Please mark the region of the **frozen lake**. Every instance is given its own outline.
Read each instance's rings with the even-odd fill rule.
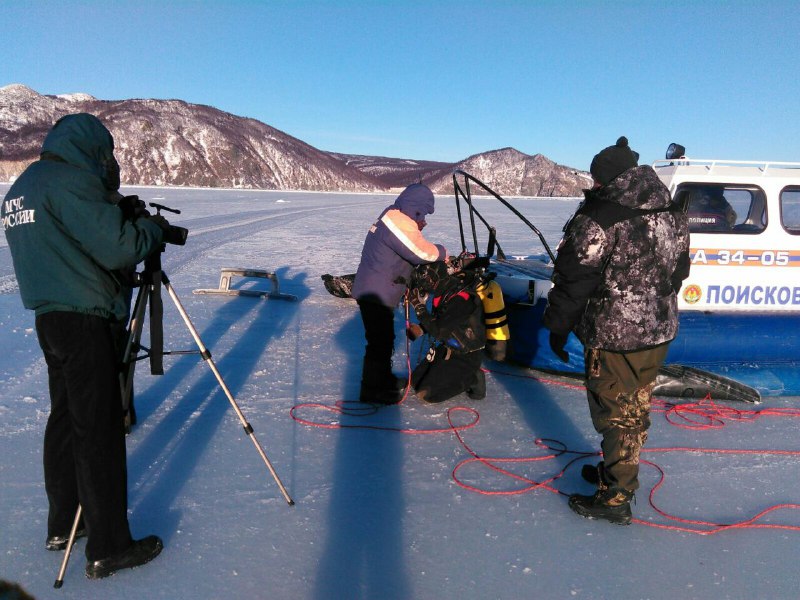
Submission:
[[[124,191],[183,211],[169,220],[191,230],[185,247],[168,246],[162,261],[177,294],[296,505],[288,507],[207,366],[197,355],[165,356],[165,375],[151,376],[145,360],[137,369],[136,396],[140,423],[128,437],[130,520],[135,537],[156,533],[164,539],[165,551],[149,565],[96,582],[83,577],[83,540],[77,543],[61,590],[52,589],[62,554],[44,551],[47,509],[42,477],[41,444],[49,406],[45,367],[33,329],[33,315],[21,307],[5,238],[0,239],[0,517],[0,577],[17,582],[37,598],[106,599],[178,598],[379,599],[547,598],[620,599],[797,599],[800,581],[793,559],[800,537],[800,489],[800,424],[793,410],[798,398],[771,398],[760,406],[723,405],[748,412],[723,414],[717,427],[675,427],[663,412],[655,412],[645,458],[656,466],[645,466],[630,528],[582,519],[568,510],[565,494],[591,491],[580,478],[580,465],[597,457],[551,451],[536,441],[578,453],[597,451],[599,440],[590,423],[584,392],[579,386],[510,365],[486,362],[488,395],[482,402],[462,397],[431,406],[411,396],[399,405],[374,411],[338,410],[337,402],[357,398],[364,336],[355,303],[327,295],[319,275],[354,272],[367,228],[394,196],[126,187]],[[193,289],[216,287],[222,266],[276,271],[283,291],[299,296],[296,302],[194,295]],[[541,229],[554,250],[576,199],[521,199],[515,206]],[[493,202],[477,207],[495,225],[506,254],[539,254],[542,244]],[[453,197],[440,197],[424,235],[456,253],[460,250]],[[164,330],[167,350],[194,349],[194,341],[165,293]],[[405,340],[399,318],[395,372],[407,373]],[[778,505],[748,527],[720,530],[714,524],[741,524]],[[472,453],[484,458],[452,471]],[[651,503],[647,497],[660,480],[659,468],[666,474]],[[421,351],[418,342],[408,353],[415,362]]]

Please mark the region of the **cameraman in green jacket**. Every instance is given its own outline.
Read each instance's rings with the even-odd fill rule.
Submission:
[[[134,266],[162,245],[168,222],[160,216],[128,220],[118,206],[108,202],[109,192],[119,187],[119,167],[113,155],[114,142],[110,133],[97,117],[85,113],[63,116],[48,133],[42,147],[40,159],[25,170],[9,190],[2,204],[2,219],[24,307],[35,311],[36,332],[48,367],[51,410],[45,430],[43,463],[49,507],[46,549],[64,550],[79,503],[84,517],[78,535],[86,535],[87,578],[106,577],[121,569],[142,565],[158,555],[164,545],[156,535],[133,541],[127,518],[127,480],[125,439],[113,325],[128,319],[128,291],[116,272]]]

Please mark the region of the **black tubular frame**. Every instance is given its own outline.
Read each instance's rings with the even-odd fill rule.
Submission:
[[[469,209],[469,222],[476,256],[480,256],[478,245],[475,220],[476,215],[489,232],[489,242],[486,255],[491,259],[496,243],[498,259],[505,259],[505,254],[496,239],[496,231],[477,210],[474,206],[472,199],[470,181],[499,201],[535,233],[543,245],[551,261],[555,263],[555,257],[545,239],[537,227],[533,224],[507,201],[487,185],[465,171],[457,169],[452,174],[456,206],[459,224],[459,231],[461,240],[462,252],[467,252],[463,218],[461,210],[461,200],[465,202]],[[463,177],[463,189],[459,182],[458,177]]]

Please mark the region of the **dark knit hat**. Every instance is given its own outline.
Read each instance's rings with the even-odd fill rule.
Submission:
[[[610,146],[604,149],[593,158],[590,168],[590,172],[594,178],[603,185],[606,185],[625,171],[638,165],[639,154],[629,148],[627,138],[623,136],[619,138],[614,146]]]

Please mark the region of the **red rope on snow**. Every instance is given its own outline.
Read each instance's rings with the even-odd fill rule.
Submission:
[[[315,402],[301,403],[292,407],[289,412],[292,419],[303,425],[327,429],[362,429],[382,431],[390,431],[412,435],[450,433],[454,433],[458,436],[460,431],[475,427],[481,418],[477,410],[466,407],[452,407],[447,412],[448,427],[425,429],[415,429],[376,425],[344,424],[338,421],[326,423],[303,418],[298,415],[298,411],[305,409],[317,410],[337,415],[354,416],[368,416],[376,413],[382,408],[378,405],[352,401],[337,401],[333,406]],[[409,375],[403,396],[399,402],[390,406],[397,406],[401,404],[407,399],[411,386],[410,341],[406,335],[406,362]],[[451,412],[466,412],[473,418],[468,422],[461,425],[454,425],[451,416]],[[405,328],[407,332],[410,324],[409,311],[409,304],[406,293],[405,306]]]
[[[766,416],[800,417],[800,409],[786,408],[767,408],[754,411],[738,409],[721,405],[713,401],[709,393],[706,397],[696,402],[677,404],[657,399],[653,401],[653,412],[664,412],[666,420],[672,425],[683,428],[692,429],[717,429],[726,426],[726,420],[746,422],[754,421]]]
[[[583,458],[603,456],[600,452],[578,452],[570,450],[563,444],[555,440],[536,439],[537,446],[553,449],[547,442],[559,444],[556,453],[534,458],[490,458],[480,457],[464,443],[460,435],[459,439],[467,452],[474,456],[459,463],[453,471],[453,478],[457,484],[471,491],[487,495],[514,495],[542,488],[559,494],[567,495],[548,484],[558,479],[575,463]],[[700,401],[680,404],[653,398],[653,412],[663,412],[668,423],[674,426],[696,430],[717,429],[727,426],[727,421],[753,422],[765,416],[788,417],[800,417],[800,410],[789,408],[770,408],[752,411],[727,407],[714,402],[709,394]],[[719,523],[695,519],[686,519],[667,513],[656,504],[655,495],[665,482],[665,473],[655,462],[641,459],[640,463],[655,468],[659,473],[659,480],[650,491],[648,498],[649,504],[662,517],[680,525],[657,523],[634,518],[632,522],[661,529],[704,535],[710,535],[732,529],[777,529],[800,531],[800,526],[760,523],[759,521],[769,514],[785,509],[794,510],[800,509],[800,503],[783,503],[768,507],[749,518],[735,523]],[[476,462],[517,481],[523,481],[527,486],[513,490],[487,490],[464,483],[458,476],[459,469]],[[522,463],[549,460],[567,453],[574,454],[575,458],[556,474],[540,482],[517,474],[498,466],[503,463]],[[767,449],[714,449],[694,447],[673,447],[669,448],[642,448],[641,453],[687,452],[713,454],[791,456],[800,457],[800,451]],[[549,384],[573,388],[584,388],[576,385],[539,377],[504,373],[497,374],[527,377]]]
[[[452,433],[470,457],[459,462],[452,470],[452,480],[462,488],[475,493],[491,496],[506,496],[523,494],[541,489],[564,496],[570,495],[552,485],[576,463],[589,458],[602,456],[601,452],[586,452],[571,450],[559,440],[537,438],[534,444],[547,453],[533,457],[482,457],[463,438],[462,432],[476,427],[480,419],[479,411],[466,407],[450,407],[446,412],[448,427],[417,429],[364,424],[344,424],[337,420],[326,422],[315,421],[299,416],[298,412],[304,409],[327,412],[339,415],[365,417],[375,414],[380,410],[379,406],[349,401],[338,401],[333,406],[315,402],[301,403],[291,408],[290,415],[296,422],[306,426],[330,429],[362,429],[394,432],[413,435]],[[731,422],[753,422],[763,417],[800,417],[800,409],[784,408],[767,408],[759,410],[744,410],[721,405],[714,401],[710,394],[698,401],[678,404],[657,398],[653,399],[651,412],[664,414],[665,419],[670,425],[686,429],[701,430],[721,429]],[[658,529],[703,535],[710,535],[734,529],[775,529],[800,531],[800,526],[764,523],[760,522],[766,516],[781,510],[800,510],[800,503],[783,503],[767,507],[751,517],[732,523],[723,523],[678,517],[660,508],[655,501],[656,494],[664,484],[666,476],[659,464],[642,458],[639,463],[656,469],[660,477],[648,494],[648,502],[655,512],[671,523],[660,523],[634,518],[631,522]],[[683,452],[700,454],[789,456],[800,457],[800,451],[768,449],[738,449],[687,447],[642,448],[642,454]],[[475,464],[485,467],[522,485],[512,490],[489,489],[465,482],[460,474],[463,469]],[[552,460],[565,455],[573,456],[562,469],[540,481],[515,473],[504,465],[521,465]],[[586,388],[580,384],[536,376],[482,369],[497,375],[532,379],[548,385],[577,390]],[[411,387],[410,340],[406,337],[406,360],[409,376],[403,398],[395,406],[402,404],[408,396]],[[453,417],[457,413],[467,413],[471,418],[466,424],[456,424]],[[409,324],[409,310],[407,302],[405,308],[406,330]]]

